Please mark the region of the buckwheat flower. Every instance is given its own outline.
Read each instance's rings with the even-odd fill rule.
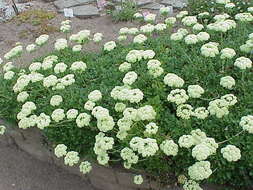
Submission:
[[[188,11],[180,11],[176,16],[176,18],[182,18],[187,15],[188,15]]]
[[[65,75],[63,78],[59,79],[60,83],[57,83],[62,85],[65,86],[63,87],[68,86],[74,83],[75,81],[74,74],[67,74],[69,75]]]
[[[100,165],[104,165],[108,164],[109,159],[110,159],[108,154],[106,153],[102,154],[97,156],[97,160]]]
[[[142,184],[143,183],[143,179],[141,175],[138,175],[134,176],[134,183],[138,185]]]
[[[183,18],[182,21],[183,25],[188,26],[192,26],[197,23],[197,17],[195,16],[187,16]]]
[[[175,87],[179,88],[177,87],[182,87],[184,84],[184,80],[175,74],[173,73],[168,73],[164,78],[164,83],[170,87]]]
[[[243,116],[241,119],[240,123],[238,124],[244,129],[242,130],[246,130],[248,133],[253,134],[253,116],[251,115],[246,115],[248,116]]]
[[[211,155],[211,151],[207,145],[204,143],[203,143],[196,145],[192,150],[192,157],[197,159],[199,161],[206,160],[208,157],[209,156]]]
[[[37,46],[34,44],[29,44],[28,46],[27,44],[26,51],[30,53],[36,50]]]
[[[127,62],[123,62],[125,63],[120,64],[119,69],[120,72],[125,72],[131,69],[131,64]]]
[[[90,120],[91,120],[91,116],[89,114],[85,113],[81,113],[77,116],[76,121],[76,123],[79,128],[81,128],[85,126],[89,126]]]
[[[12,70],[14,68],[14,64],[13,66],[12,62],[10,62],[6,63],[3,67],[3,71],[6,72]]]
[[[240,50],[245,53],[250,53],[252,50],[253,49],[251,45],[247,44],[244,44],[240,46]]]
[[[118,102],[120,103],[116,103],[114,108],[116,112],[122,112],[126,109],[126,105],[124,103]]]
[[[206,132],[204,132],[199,129],[196,129],[191,131],[191,136],[193,137],[193,141],[194,145],[196,145],[202,143],[207,137],[205,133]]]
[[[122,118],[117,121],[118,128],[119,126],[119,131],[129,131],[130,130],[133,123],[133,121],[128,118],[122,117],[124,118]]]
[[[43,86],[48,88],[49,87],[55,86],[56,85],[58,81],[57,77],[53,75],[49,75],[49,76],[44,78],[43,81]]]
[[[229,76],[224,76],[226,77],[222,77],[220,80],[220,85],[225,88],[229,89],[233,89],[231,88],[235,85],[235,81],[233,77]]]
[[[138,75],[133,71],[126,73],[123,79],[123,83],[126,85],[132,85],[137,79]]]
[[[85,71],[87,67],[86,63],[85,63],[81,61],[75,61],[77,62],[73,62],[70,68],[70,70],[75,71],[79,71],[84,72]]]
[[[59,106],[63,101],[63,100],[62,96],[58,95],[55,95],[51,97],[50,101],[50,105],[53,106]]]
[[[203,13],[199,13],[198,16],[199,17],[201,18],[209,16],[211,14],[208,12],[201,12]]]
[[[99,90],[95,90],[91,92],[90,92],[88,96],[88,98],[89,100],[94,102],[98,101],[102,98],[102,94]]]
[[[178,152],[178,145],[176,143],[175,144],[173,140],[164,140],[160,145],[160,149],[168,156],[176,156]]]
[[[16,72],[10,71],[6,71],[8,72],[4,73],[4,79],[6,80],[10,80],[14,77],[15,73]]]
[[[6,127],[2,125],[0,125],[0,135],[3,135],[5,133]]]
[[[127,108],[123,111],[123,115],[124,117],[134,121],[136,120],[138,111],[136,110],[138,109],[131,108]]]
[[[98,119],[101,119],[109,116],[109,110],[100,106],[95,106],[97,107],[94,107],[92,111],[92,115]]]
[[[128,34],[129,30],[129,28],[125,27],[124,27],[120,29],[119,32],[120,35],[124,35]]]
[[[43,70],[47,70],[52,68],[53,67],[53,63],[55,63],[51,60],[44,60],[41,65],[41,67]]]
[[[231,9],[235,7],[236,5],[233,3],[229,3],[225,4],[225,6],[226,9]]]
[[[188,95],[187,95],[185,90],[181,89],[174,89],[176,90],[172,90],[168,96],[167,99],[169,102],[176,103],[178,105],[185,103],[189,98]]]
[[[65,115],[64,110],[59,108],[59,109],[54,110],[51,115],[52,120],[55,120],[53,121],[58,122],[64,119],[65,117]]]
[[[3,59],[1,57],[0,60],[0,66],[3,62]]]
[[[141,52],[138,50],[131,50],[131,52],[130,50],[126,56],[126,61],[132,63],[134,63],[141,60],[143,56]]]
[[[239,13],[235,15],[235,19],[240,21],[243,22],[252,22],[253,20],[253,15],[250,13]]]
[[[62,39],[57,39],[54,45],[55,49],[59,51],[64,49],[68,47],[68,43],[66,39],[60,38]]]
[[[144,15],[144,20],[147,22],[154,22],[156,18],[156,14],[149,13],[149,15],[148,13],[145,17]]]
[[[161,7],[159,11],[161,15],[167,15],[170,11],[170,7]]]
[[[184,183],[183,188],[185,190],[203,190],[199,185],[198,183],[192,180],[188,180]]]
[[[231,94],[227,94],[223,96],[222,95],[221,100],[222,100],[226,101],[228,105],[228,106],[232,106],[236,104],[237,102],[237,97],[235,95]]]
[[[23,47],[21,45],[17,45],[17,46],[13,48],[8,52],[4,55],[4,58],[7,60],[9,60],[15,57],[17,57],[21,55],[23,50]]]
[[[127,147],[126,147],[122,149],[120,153],[121,158],[125,161],[127,161],[127,163],[132,164],[136,164],[138,161],[139,157],[135,154],[133,150]]]
[[[110,51],[114,49],[116,47],[116,43],[113,41],[108,41],[110,42],[106,42],[104,45],[104,50],[106,51]]]
[[[193,25],[192,29],[195,31],[200,31],[204,29],[204,26],[202,24],[196,23],[197,24]]]
[[[155,30],[160,31],[162,31],[166,29],[167,28],[166,24],[160,23],[159,23],[155,25]]]
[[[227,146],[221,149],[221,154],[222,152],[223,158],[224,158],[228,161],[230,162],[234,161],[234,162],[239,160],[241,157],[241,153],[240,149],[233,145],[227,145]]]
[[[201,86],[197,85],[189,85],[187,90],[189,97],[194,98],[200,98],[201,96],[204,92],[204,90]]]
[[[177,116],[183,119],[188,119],[186,120],[190,119],[191,115],[192,115],[192,111],[193,109],[191,105],[187,104],[181,104],[177,107],[176,114]]]
[[[46,115],[45,113],[41,113],[37,118],[36,123],[37,123],[37,127],[42,130],[46,127],[48,127],[50,125],[51,121],[50,116]]]
[[[127,39],[127,35],[121,35],[117,38],[118,40],[119,41],[125,41]]]
[[[101,33],[95,33],[93,37],[93,41],[97,43],[101,41],[103,36],[103,34]]]
[[[89,100],[84,104],[84,109],[91,111],[95,106],[95,103],[93,101]]]
[[[165,23],[168,25],[174,25],[176,22],[176,18],[174,17],[169,17],[165,19]]]
[[[155,56],[155,52],[152,50],[146,50],[142,52],[141,51],[141,55],[144,60],[149,59],[153,59]]]
[[[86,174],[90,172],[92,168],[91,163],[87,161],[83,162],[82,161],[79,167],[81,173]]]
[[[147,39],[148,38],[144,35],[142,34],[138,34],[140,35],[135,36],[133,40],[134,43],[139,43],[140,44],[144,43]]]
[[[142,91],[139,89],[130,89],[132,90],[127,90],[125,96],[126,98],[125,99],[131,102],[132,103],[138,103],[142,100],[144,95]],[[125,91],[121,92],[124,93],[124,92]],[[122,99],[123,101],[124,99],[124,98]]]
[[[157,67],[149,69],[148,73],[154,77],[155,78],[156,78],[162,75],[164,71],[165,70],[161,67]]]
[[[217,100],[214,100],[210,102],[209,103],[208,110],[210,114],[210,115],[214,115],[218,118],[222,118],[224,116],[229,114],[228,108],[228,104],[227,101],[219,99],[215,99]]]
[[[141,32],[150,34],[155,30],[155,26],[151,24],[147,24],[145,25],[140,27],[140,30]]]
[[[76,109],[69,109],[66,114],[68,120],[69,119],[75,119],[76,118],[78,114],[78,110]]]
[[[230,3],[230,0],[216,0],[216,3],[219,4],[225,4]]]
[[[145,120],[149,120],[147,121],[155,119],[156,115],[156,113],[152,106],[150,105],[146,105],[142,107],[140,107],[137,111],[137,116],[140,120],[144,121]]]
[[[55,147],[54,152],[57,158],[59,158],[65,156],[67,153],[67,146],[63,144],[59,144]]]
[[[179,28],[177,32],[183,34],[181,35],[185,36],[190,33],[188,31],[188,30],[184,28]]]
[[[208,42],[210,43],[204,44],[201,48],[201,54],[206,57],[214,57],[219,54],[219,50],[217,46],[217,45],[214,44],[214,43]]]
[[[136,13],[132,16],[137,19],[142,18],[143,18],[143,15],[142,14],[137,12],[138,13]]]
[[[32,72],[34,72],[40,70],[42,65],[40,62],[33,62],[29,67],[29,71]]]
[[[247,10],[248,12],[253,13],[253,7],[248,7]]]
[[[69,33],[71,29],[71,26],[68,24],[63,24],[62,26],[61,24],[60,31],[64,33]]]
[[[215,15],[213,19],[216,21],[223,21],[230,17],[228,14],[224,13],[224,14]]]
[[[69,153],[68,151],[66,155],[65,156],[64,161],[65,165],[73,166],[74,165],[78,163],[80,159],[78,153],[79,152],[71,151]]]
[[[25,91],[21,92],[17,95],[17,100],[18,102],[22,102],[26,101],[29,96],[29,94]]]
[[[183,35],[183,34],[176,32],[178,33],[175,33],[171,34],[170,39],[173,41],[178,41],[182,40],[184,36]]]
[[[208,161],[200,161],[198,162],[197,162],[193,165],[188,168],[188,175],[189,175],[191,179],[199,181],[199,180],[203,180],[209,178],[209,177],[212,173],[212,170],[210,168],[210,162]]]
[[[184,38],[186,44],[189,45],[195,44],[199,42],[198,41],[197,35],[193,34],[190,34],[186,36],[185,39]]]
[[[156,134],[158,130],[158,126],[153,122],[150,123],[145,126],[145,130],[144,133],[146,134],[153,135],[151,134]]]
[[[150,59],[152,60],[149,60],[147,64],[147,68],[150,69],[156,68],[160,66],[161,66],[161,62],[160,61],[155,59]]]
[[[249,58],[243,57],[239,57],[241,58],[237,58],[235,61],[234,66],[238,67],[240,69],[245,70],[245,69],[253,67],[252,66],[252,62]]]
[[[57,63],[54,68],[54,72],[57,74],[65,72],[67,68],[67,65],[65,63],[61,62],[62,63]]]
[[[121,140],[124,140],[127,136],[128,135],[127,131],[118,131],[116,137]],[[124,165],[124,167],[125,167],[125,166]]]
[[[192,114],[194,116],[198,118],[199,119],[204,119],[208,117],[209,113],[209,111],[204,107],[199,107],[197,108],[196,108]]]
[[[221,57],[220,55],[221,59],[232,59],[236,54],[235,50],[231,48],[224,48],[226,49],[222,49],[221,52]]]
[[[130,35],[134,35],[138,33],[139,33],[139,32],[138,28],[130,28],[128,31],[129,36]]]
[[[82,49],[82,45],[78,44],[79,45],[75,45],[72,47],[72,51],[75,52],[80,52]]]
[[[36,37],[35,43],[39,46],[41,46],[45,44],[48,40],[49,39],[49,35],[43,34],[44,35],[40,35],[37,39]]]

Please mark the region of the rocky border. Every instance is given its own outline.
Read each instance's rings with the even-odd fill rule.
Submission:
[[[72,174],[80,176],[82,179],[87,181],[94,189],[99,190],[149,190],[153,189],[158,190],[180,190],[180,187],[173,187],[159,188],[158,184],[152,181],[145,179],[143,184],[137,185],[133,183],[133,177],[138,173],[132,173],[122,168],[118,168],[106,167],[99,165],[93,162],[91,172],[87,175],[80,173],[78,165],[74,167],[70,167],[65,165],[62,159],[56,157],[53,152],[46,139],[41,132],[41,131],[35,128],[27,129],[28,130],[19,129],[16,125],[0,120],[0,124],[7,126],[7,129],[4,135],[0,137],[0,142],[6,145],[15,145],[23,151],[27,153],[36,159],[48,163],[57,165],[57,166],[66,170]]]

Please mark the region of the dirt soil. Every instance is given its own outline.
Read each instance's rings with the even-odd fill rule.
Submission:
[[[35,38],[39,36],[38,34],[32,32],[36,27],[31,24],[25,23],[20,24],[14,19],[4,23],[0,23],[0,58],[13,47],[15,46],[16,42],[21,42],[25,48],[27,44],[34,43]],[[109,15],[98,17],[85,19],[71,18],[72,22],[72,34],[79,31],[85,29],[91,30],[92,34],[99,32],[103,33],[104,37],[102,43],[107,41],[114,40],[118,37],[118,33],[119,29],[125,26],[130,27],[134,26],[139,25],[138,23],[128,22],[121,22],[117,23],[113,22]],[[39,49],[40,50],[36,52],[31,54],[26,53],[23,57],[21,61],[22,62],[27,64],[29,62],[35,57],[43,53],[44,55],[52,50],[53,44],[56,39],[61,37],[66,38],[65,34],[59,32],[55,32],[50,35],[51,39],[48,45]],[[54,3],[46,3],[41,0],[32,1],[33,5],[31,9],[39,9],[56,12],[57,11],[53,4]],[[53,26],[59,28],[61,21],[66,20],[63,14],[56,14],[56,17],[48,22]],[[89,45],[89,49],[96,49],[99,47],[94,47],[94,45],[90,46]]]

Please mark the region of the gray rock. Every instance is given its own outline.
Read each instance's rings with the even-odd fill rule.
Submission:
[[[54,4],[58,9],[62,9],[72,7],[83,5],[91,2],[94,2],[94,0],[58,0],[54,2]]]
[[[146,5],[141,8],[145,9],[158,10],[162,7],[163,7],[165,6],[158,3],[152,3],[147,5]]]
[[[137,4],[138,6],[142,6],[152,3],[152,0],[137,0]]]
[[[165,5],[171,5],[175,8],[182,8],[186,6],[187,6],[188,2],[188,0],[162,0],[162,2],[161,3]]]
[[[98,16],[100,15],[99,12],[98,8],[92,5],[83,5],[81,6],[73,7],[73,10],[74,16],[81,18],[85,18],[94,16]]]

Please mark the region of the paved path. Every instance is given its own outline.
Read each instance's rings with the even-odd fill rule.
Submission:
[[[0,190],[93,190],[89,185],[78,176],[72,175],[61,169],[53,165],[36,160],[26,153],[18,149],[13,145],[9,146],[5,145],[0,142]]]

